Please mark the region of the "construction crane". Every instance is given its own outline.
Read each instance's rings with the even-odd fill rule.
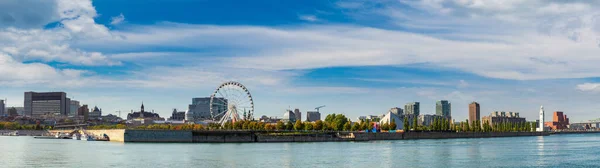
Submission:
[[[318,111],[316,112],[319,112],[319,108],[320,109],[327,106],[324,105],[322,106],[317,107],[314,109]]]

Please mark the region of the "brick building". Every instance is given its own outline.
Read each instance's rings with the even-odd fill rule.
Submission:
[[[553,115],[553,121],[549,122],[545,122],[544,124],[546,127],[550,127],[552,130],[556,130],[567,129],[569,125],[569,120],[565,114],[561,111],[555,111]]]

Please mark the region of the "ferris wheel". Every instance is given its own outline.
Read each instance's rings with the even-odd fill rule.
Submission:
[[[211,96],[210,103],[210,112],[213,120],[218,122],[222,125],[229,121],[234,122],[244,120],[249,120],[253,118],[254,108],[253,98],[248,90],[245,86],[238,82],[230,81],[231,82],[226,82],[220,85]]]

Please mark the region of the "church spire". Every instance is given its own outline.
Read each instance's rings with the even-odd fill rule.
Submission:
[[[143,101],[141,107],[141,112],[144,112],[144,106]]]

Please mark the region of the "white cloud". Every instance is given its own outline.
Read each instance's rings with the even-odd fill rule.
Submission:
[[[5,54],[0,53],[0,76],[3,76],[0,79],[0,84],[3,85],[15,86],[19,86],[27,84],[37,84],[42,83],[50,85],[60,85],[67,82],[79,79],[86,71],[70,69],[56,69],[45,64],[37,63],[29,63],[25,64],[14,60],[9,56]]]
[[[456,86],[459,88],[464,88],[469,87],[470,84],[464,80],[459,80],[459,84]]]
[[[580,84],[576,86],[576,90],[577,89],[581,91],[588,92],[600,92],[600,83],[582,83],[584,84]]]
[[[111,20],[110,24],[113,25],[117,25],[123,23],[125,20],[125,18],[123,14],[122,13],[119,15],[111,18]]]
[[[315,22],[320,20],[316,17],[318,16],[312,15],[301,15],[300,14],[299,19],[304,21]]]

